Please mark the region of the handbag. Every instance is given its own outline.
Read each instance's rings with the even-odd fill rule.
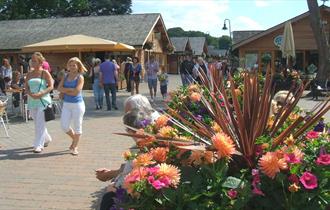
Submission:
[[[44,108],[45,121],[47,122],[55,119],[55,112],[54,110],[55,108],[52,103],[51,103],[47,105],[46,106],[40,97],[40,100],[43,105],[45,109]],[[40,91],[41,87],[41,82],[40,84],[38,93]],[[43,72],[42,71],[41,78],[42,79]]]

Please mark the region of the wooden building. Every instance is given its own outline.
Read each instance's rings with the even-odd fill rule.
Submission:
[[[15,69],[18,62],[18,55],[22,53],[21,48],[27,45],[67,36],[79,34],[119,42],[133,46],[136,50],[132,53],[109,52],[117,57],[135,56],[139,57],[140,61],[143,66],[146,61],[147,55],[154,54],[161,64],[168,68],[167,61],[167,54],[172,45],[167,33],[164,22],[161,15],[157,13],[150,14],[142,14],[120,15],[59,18],[20,20],[0,21],[0,60],[5,57],[10,59]],[[77,55],[77,53],[65,52],[61,53],[57,52],[46,52],[45,56],[53,69],[65,67],[67,59]],[[82,53],[83,62],[87,62],[86,59],[93,57],[103,58],[106,51],[94,52],[92,48],[90,52],[86,52]]]
[[[191,55],[195,57],[199,56],[206,57],[208,54],[208,46],[205,37],[171,37],[171,41],[175,49],[173,54],[169,55],[168,57],[169,69],[169,73],[178,74],[179,72],[179,68],[180,64],[183,60],[183,56],[186,55]]]
[[[192,51],[188,37],[171,37],[171,41],[174,47],[174,53],[168,55],[169,70],[168,73],[173,74],[178,74],[179,72],[179,67],[183,59],[183,56],[188,54],[192,54]]]
[[[282,36],[284,29],[285,21],[265,31],[233,31],[233,51],[244,61],[240,64],[246,68],[252,68],[257,63],[259,67],[263,67],[262,59],[267,53],[271,58],[271,66],[276,67],[278,63],[286,63],[282,56],[279,46],[281,45]],[[302,14],[291,19],[295,43],[296,57],[293,67],[303,72],[311,62],[317,65],[318,61],[318,56],[316,43],[310,23],[309,16],[309,11]],[[330,8],[325,6],[320,7],[322,22],[325,26],[329,38],[330,33]]]

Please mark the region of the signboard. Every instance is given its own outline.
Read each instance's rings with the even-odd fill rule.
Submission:
[[[274,38],[274,42],[275,46],[280,47],[282,43],[283,39],[283,35],[279,35]]]

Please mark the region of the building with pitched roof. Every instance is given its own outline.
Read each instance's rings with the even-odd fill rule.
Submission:
[[[233,52],[239,56],[240,59],[244,58],[245,62],[245,68],[250,68],[257,63],[260,68],[264,68],[262,61],[263,56],[266,55],[271,57],[271,66],[277,68],[280,63],[285,64],[286,60],[282,58],[280,47],[283,35],[285,21],[275,26],[263,31],[233,31],[233,44],[232,48]],[[292,18],[287,21],[291,21],[292,25],[295,45],[296,55],[294,68],[304,71],[310,63],[318,64],[318,54],[317,47],[309,18],[309,11]],[[330,37],[330,8],[325,6],[321,6],[320,9],[322,21],[325,27],[328,37]]]
[[[151,13],[149,14],[114,15],[108,16],[94,16],[80,17],[58,18],[16,20],[0,21],[0,57],[9,57],[12,63],[17,63],[18,55],[22,53],[21,49],[24,46],[40,42],[67,36],[79,34],[119,42],[133,46],[136,49],[132,55],[139,57],[142,64],[146,61],[147,54],[154,54],[161,64],[167,66],[167,54],[172,45],[167,33],[165,25],[160,13]],[[67,59],[73,56],[77,56],[77,53],[58,53],[46,52],[45,57],[53,67],[59,66],[64,67]],[[85,52],[81,57],[95,56],[100,57],[104,56],[105,51],[95,52],[91,49],[91,53]],[[120,53],[112,52],[116,55],[120,55]]]

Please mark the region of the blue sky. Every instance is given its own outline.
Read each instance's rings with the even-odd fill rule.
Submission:
[[[199,30],[210,34],[214,36],[229,35],[229,31],[223,31],[222,28],[224,19],[228,18],[231,22],[231,30],[264,30],[276,25],[298,15],[308,11],[307,0],[132,0],[132,7],[133,13],[161,13],[167,28],[180,27],[186,30]],[[320,6],[323,1],[318,0]],[[326,6],[330,5],[327,1]]]

